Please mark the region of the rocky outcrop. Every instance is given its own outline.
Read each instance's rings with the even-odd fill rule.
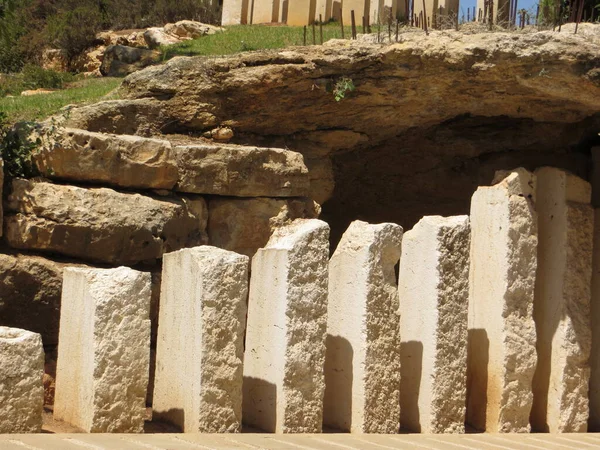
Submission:
[[[130,47],[119,45],[110,45],[104,52],[101,65],[99,69],[101,74],[105,76],[117,77],[127,75],[157,62],[159,57],[158,53],[152,50],[140,48]]]
[[[8,213],[5,217],[6,241],[14,248],[51,252],[87,260],[115,264],[134,264],[140,262],[155,262],[164,252],[176,250],[188,246],[198,245],[206,242],[205,232],[207,217],[206,203],[201,197],[177,199],[173,198],[157,199],[138,194],[127,194],[104,188],[86,188],[58,185],[37,181],[17,179],[12,182],[12,189],[7,202]]]
[[[598,139],[596,129],[600,127],[600,88],[596,74],[600,67],[600,25],[582,24],[577,34],[547,31],[528,33],[503,32],[470,34],[450,30],[430,32],[429,36],[413,31],[400,34],[398,43],[383,45],[361,41],[331,41],[322,46],[298,47],[277,51],[249,52],[218,58],[177,58],[159,67],[149,68],[126,77],[120,91],[121,99],[78,108],[70,116],[71,125],[97,131],[155,136],[164,133],[203,133],[221,126],[233,129],[233,143],[264,147],[286,148],[303,154],[311,179],[311,197],[323,205],[323,218],[331,224],[334,242],[356,217],[373,223],[391,221],[409,228],[424,215],[454,215],[468,213],[469,193],[490,181],[496,170],[508,167],[553,165],[585,176],[587,162],[583,148]],[[346,91],[342,101],[335,101],[333,90],[346,89],[351,81],[355,89]]]
[[[172,189],[178,180],[178,173],[170,143],[164,140],[142,138],[135,136],[119,136],[88,132],[84,130],[66,129],[50,143],[42,147],[39,152],[32,156],[38,170],[49,178],[70,181],[82,181],[126,188],[155,189]]]
[[[222,28],[189,20],[183,20],[178,22],[167,24],[163,27],[155,27],[147,29],[143,34],[146,45],[151,49],[155,49],[162,46],[175,44],[185,40],[195,39],[204,36],[214,34],[225,30]]]
[[[243,146],[197,144],[193,145],[178,146],[174,148],[180,173],[178,182],[175,190],[182,192],[212,194],[227,196],[256,197],[266,196],[271,197],[291,197],[309,195],[309,175],[301,154],[280,149],[262,148]]]

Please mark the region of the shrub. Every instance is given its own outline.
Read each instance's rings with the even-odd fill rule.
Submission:
[[[65,10],[48,19],[47,30],[49,38],[53,45],[60,49],[65,51],[68,59],[71,60],[86,49],[93,45],[96,40],[96,35],[102,28],[102,17],[99,9],[88,5],[76,7],[72,10]]]
[[[18,177],[30,177],[38,175],[32,160],[32,153],[40,142],[33,142],[29,137],[34,127],[33,123],[25,122],[12,126],[10,124],[5,113],[0,110],[0,153],[4,162],[4,170],[7,178]]]
[[[24,85],[31,89],[41,88],[52,89],[61,89],[66,82],[73,81],[74,77],[72,74],[53,71],[44,69],[38,66],[29,64],[24,67],[22,73]]]

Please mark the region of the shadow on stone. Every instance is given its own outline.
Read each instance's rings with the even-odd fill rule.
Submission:
[[[419,403],[419,394],[422,376],[423,354],[423,342],[415,341],[402,342],[400,347],[401,359],[400,411],[400,425],[402,430],[420,433],[421,431]]]
[[[488,378],[489,350],[489,341],[486,330],[482,329],[468,329],[468,335],[467,374],[467,398],[466,427],[477,432],[485,432],[486,425]]]
[[[351,431],[352,421],[352,395],[353,373],[353,360],[354,354],[352,346],[348,340],[339,336],[326,335],[325,381],[324,408],[324,421],[323,425],[332,429],[347,431]]]
[[[252,377],[243,376],[243,392],[242,421],[243,425],[258,429],[255,431],[275,432],[277,421],[277,389],[276,385],[265,380]]]

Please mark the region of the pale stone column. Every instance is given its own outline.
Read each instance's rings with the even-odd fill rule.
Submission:
[[[246,24],[248,23],[249,3],[253,0],[223,0],[221,25],[224,26]]]
[[[276,230],[264,249],[258,250],[252,261],[252,275],[250,285],[249,304],[244,365],[243,412],[244,422],[268,432],[287,433],[316,433],[321,431],[323,411],[325,346],[326,330],[329,238],[329,225],[319,220],[304,220],[300,219]]]
[[[25,330],[0,326],[0,434],[7,433],[40,433],[42,426],[42,420],[44,393],[42,379],[44,372],[44,354],[41,335]]]
[[[402,229],[399,225],[388,223],[374,225],[354,220],[346,231],[329,263],[329,292],[327,318],[327,332],[325,374],[324,424],[330,427],[356,433],[395,433],[399,432],[400,406],[400,365],[398,299],[395,267],[400,258],[402,235]]]
[[[311,16],[311,1],[313,2],[316,0],[289,0],[288,5],[287,13],[286,24],[292,26],[301,26],[308,25],[315,21],[314,9]]]
[[[120,433],[143,432],[146,409],[145,403],[148,381],[150,346],[150,326],[149,313],[151,297],[151,274],[140,272],[124,267],[113,269],[96,269],[68,268],[64,269],[54,411],[54,417],[76,426],[87,432],[109,432]]]
[[[157,360],[153,401],[153,416],[167,420],[181,427],[184,432],[220,433],[241,431],[242,409],[242,386],[243,344],[247,306],[249,257],[210,246],[203,246],[179,251],[164,255],[163,262],[157,349]]]
[[[366,0],[342,0],[341,4],[343,20],[345,26],[351,26],[351,11],[354,10],[355,12],[355,19],[356,25],[358,32],[362,32],[362,20],[363,16],[368,18],[369,12],[369,7],[370,3]]]
[[[529,432],[529,419],[532,403],[532,380],[536,364],[536,336],[533,318],[533,307],[535,276],[537,263],[537,220],[533,201],[535,176],[523,169],[516,169],[495,186],[478,188],[471,200],[471,236],[469,286],[469,334],[467,396],[467,423],[477,429],[492,432]]]
[[[592,257],[594,213],[591,204],[591,186],[587,181],[559,169],[546,167],[537,170],[536,207],[538,215],[538,265],[535,291],[534,314],[536,325],[538,362],[533,382],[534,401],[531,416],[531,423],[534,431],[565,432],[587,432],[588,410],[588,392],[590,369],[589,361],[592,338],[590,305],[591,297]]]
[[[404,234],[399,275],[399,292],[401,347],[401,427],[409,431],[429,433],[464,433],[466,393],[467,335],[469,280],[469,257],[470,229],[468,216],[441,217],[437,216],[425,216],[412,229]]]
[[[254,24],[268,23],[277,22],[280,17],[280,0],[249,0],[250,5],[251,23]]]

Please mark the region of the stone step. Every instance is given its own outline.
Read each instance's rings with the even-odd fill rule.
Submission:
[[[212,141],[181,136],[171,136],[172,141],[129,135],[104,134],[77,129],[68,128],[59,130],[43,139],[41,149],[33,154],[33,160],[41,174],[51,179],[100,184],[129,189],[158,189],[173,190],[177,192],[246,197],[294,197],[308,195],[310,182],[308,170],[300,153],[282,149],[216,143]]]

